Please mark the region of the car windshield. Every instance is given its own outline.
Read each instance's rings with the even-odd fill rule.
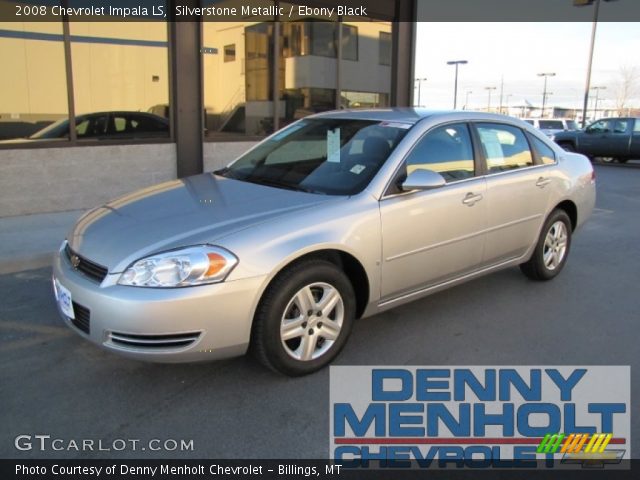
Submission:
[[[568,120],[566,121],[567,129],[570,130],[577,130],[578,128],[578,126],[576,122],[572,120]]]
[[[367,120],[323,118],[319,119],[303,119],[277,133],[241,157],[229,166],[214,173],[225,177],[280,188],[332,195],[352,195],[364,190],[412,125],[399,122],[386,122]]]

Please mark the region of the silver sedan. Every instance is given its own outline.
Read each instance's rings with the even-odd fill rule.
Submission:
[[[437,291],[503,268],[518,266],[533,280],[550,280],[560,272],[568,259],[572,235],[590,216],[595,203],[595,178],[592,166],[584,156],[563,151],[532,126],[510,117],[472,112],[433,112],[408,109],[335,111],[307,117],[275,133],[223,169],[154,186],[122,197],[86,213],[69,233],[54,261],[53,283],[59,309],[66,323],[83,337],[108,350],[137,359],[164,362],[208,360],[244,354],[249,348],[264,365],[289,375],[309,374],[332,361],[344,346],[355,319],[367,317]]]

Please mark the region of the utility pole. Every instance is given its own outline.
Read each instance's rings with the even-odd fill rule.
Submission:
[[[595,86],[590,88],[592,89],[590,90],[595,90],[596,92],[594,108],[594,121],[597,117],[598,104],[599,96],[599,91],[601,90],[605,90],[607,86]]]
[[[504,77],[502,74],[501,79],[500,90],[499,109],[499,113],[502,114],[503,104],[503,99],[504,81]]]
[[[421,85],[422,81],[426,81],[428,79],[426,78],[417,78],[416,81],[418,85],[418,92],[417,107],[421,107],[422,106],[421,99]]]
[[[496,87],[490,86],[484,88],[488,91],[488,101],[487,112],[491,111],[490,110],[491,102],[491,92],[494,90],[496,90]]]
[[[543,90],[542,107],[541,118],[545,118],[545,110],[547,94],[547,78],[549,77],[553,77],[557,74],[553,73],[539,73],[538,76],[544,77],[544,86]]]
[[[455,65],[455,69],[454,92],[454,98],[453,109],[455,110],[457,107],[457,100],[458,78],[458,69],[459,65],[463,65],[468,63],[468,61],[466,60],[457,60],[455,61],[448,61],[447,64],[450,65]]]
[[[463,108],[465,110],[469,109],[468,108],[469,95],[474,92],[468,90],[466,91],[465,100],[465,104]]]

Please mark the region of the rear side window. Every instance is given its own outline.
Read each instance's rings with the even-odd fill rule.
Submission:
[[[488,173],[494,173],[532,166],[533,164],[533,157],[527,140],[522,130],[518,128],[506,125],[486,123],[478,123],[477,128],[487,163],[487,169]]]
[[[553,150],[545,143],[541,140],[531,135],[532,144],[538,155],[543,165],[544,164],[555,164],[555,154]]]
[[[625,120],[616,120],[613,124],[613,133],[626,133],[628,128],[628,120],[624,119]]]
[[[439,173],[449,182],[466,179],[475,176],[473,150],[469,132],[466,124],[452,124],[436,128],[425,135],[417,144],[406,159],[406,175],[417,169],[428,169]]]

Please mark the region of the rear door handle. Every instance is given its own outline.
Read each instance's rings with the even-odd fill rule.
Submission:
[[[543,188],[551,182],[551,181],[549,178],[541,177],[537,180],[536,185],[538,187]]]
[[[468,206],[472,206],[479,201],[484,197],[480,194],[475,194],[472,192],[468,192],[470,193],[467,193],[462,201],[462,203]]]

